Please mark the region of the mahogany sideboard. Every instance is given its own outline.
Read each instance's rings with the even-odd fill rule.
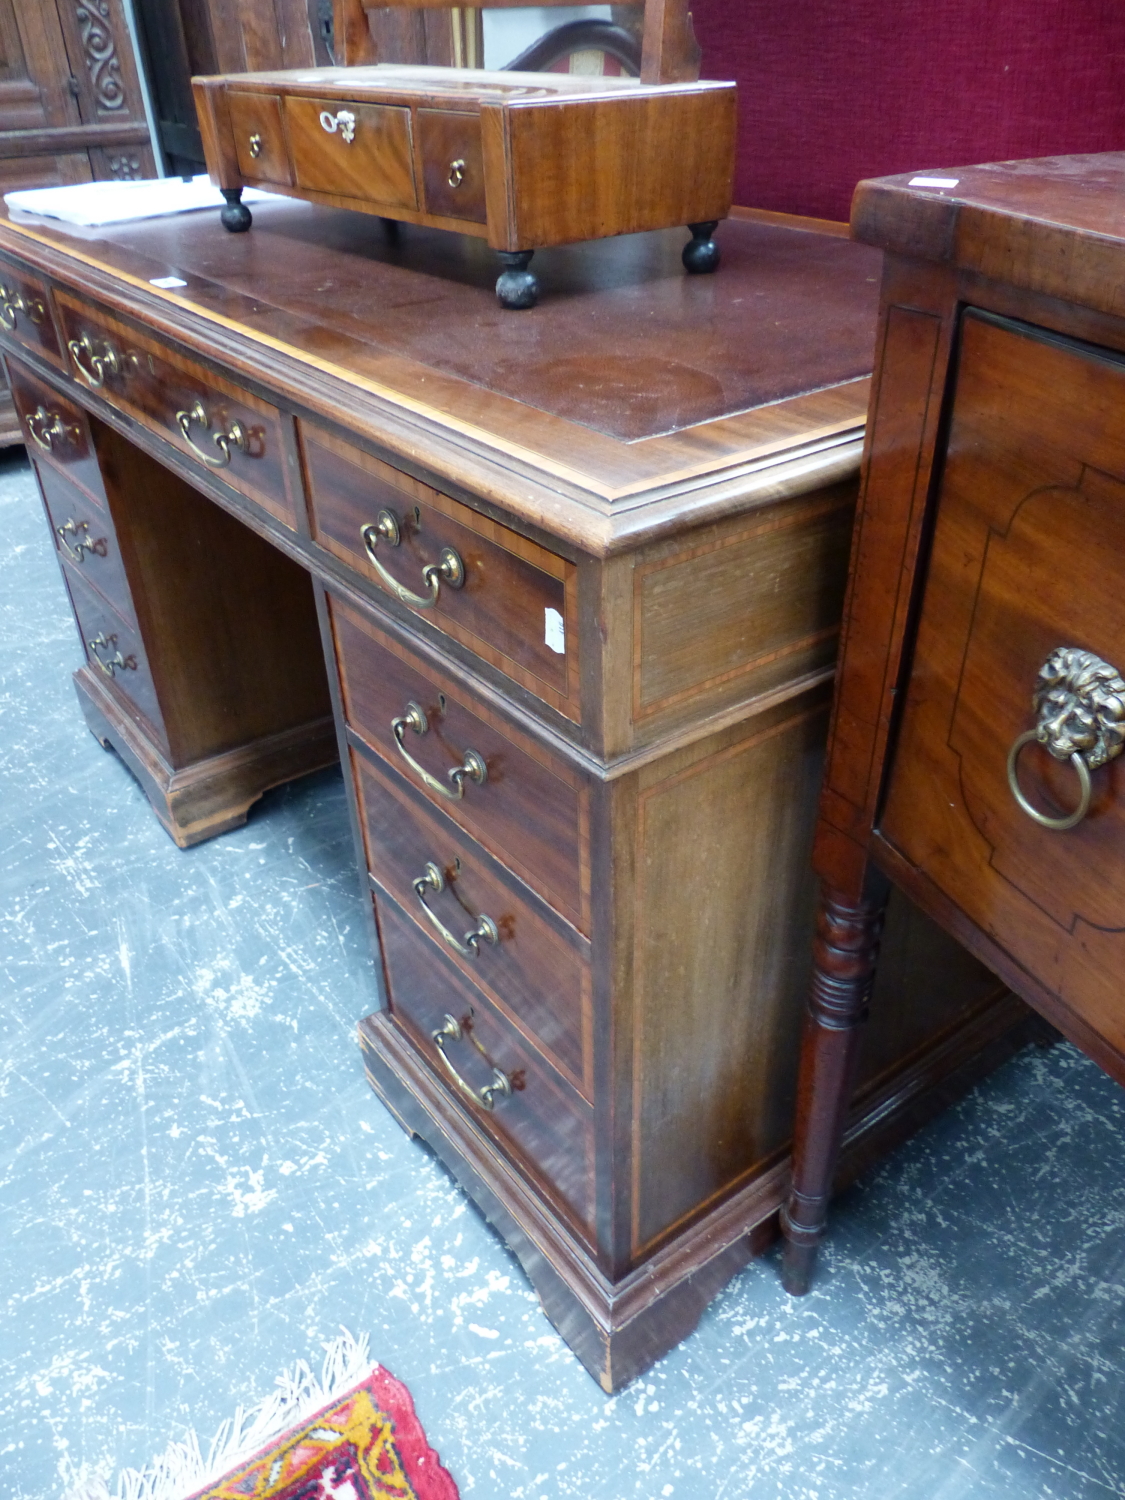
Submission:
[[[1121,588],[1125,538],[1125,153],[1004,163],[860,183],[852,209],[856,238],[886,250],[874,392],[828,763],[815,841],[815,865],[823,883],[808,1027],[803,1047],[792,1195],[784,1213],[786,1285],[796,1294],[808,1290],[821,1237],[875,963],[888,879],[962,942],[1066,1036],[1125,1083],[1125,862],[1125,679],[1125,608]]]
[[[556,1326],[607,1390],[618,1388],[691,1330],[714,1293],[770,1239],[785,1188],[814,893],[808,864],[866,405],[880,256],[840,237],[744,216],[728,221],[722,278],[683,278],[677,231],[546,251],[538,316],[514,320],[495,306],[486,245],[412,225],[392,240],[377,219],[288,200],[260,207],[253,235],[229,236],[210,213],[71,235],[43,220],[0,223],[0,267],[31,309],[0,335],[86,656],[75,682],[90,728],[126,760],[176,841],[186,845],[237,824],[265,787],[341,755],[376,957],[371,996],[355,997],[369,1080],[399,1121],[430,1144],[518,1255]],[[878,1003],[887,1015],[860,1073],[843,1171],[853,1172],[1025,1037],[1027,1009],[906,905],[900,906]]]

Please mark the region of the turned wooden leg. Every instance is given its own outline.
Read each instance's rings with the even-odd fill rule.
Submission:
[[[717,269],[720,262],[720,250],[713,238],[719,220],[688,224],[693,239],[683,248],[682,260],[686,270],[692,274],[707,274]]]
[[[866,1016],[877,957],[887,893],[884,887],[874,899],[855,905],[845,903],[835,892],[825,889],[818,914],[811,991],[801,1051],[791,1193],[780,1215],[784,1239],[782,1283],[792,1295],[804,1295],[810,1289],[819,1245],[825,1228],[832,1183],[853,1085],[862,1024]]]
[[[220,190],[226,202],[220,213],[220,218],[223,225],[229,232],[235,233],[247,231],[253,222],[250,210],[241,201],[242,187],[230,189],[224,188]]]
[[[496,283],[496,295],[501,305],[506,309],[517,310],[535,307],[540,291],[538,279],[529,269],[534,251],[498,251],[498,256],[504,268]]]

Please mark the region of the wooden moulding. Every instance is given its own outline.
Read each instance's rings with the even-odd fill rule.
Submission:
[[[160,821],[180,848],[186,848],[246,823],[249,808],[268,789],[334,763],[338,757],[333,719],[328,717],[265,737],[177,770],[88,665],[75,672],[75,688],[89,728],[103,746],[114,749],[140,783]]]
[[[387,1014],[378,1013],[359,1023],[359,1036],[369,1083],[404,1130],[425,1140],[516,1255],[540,1298],[544,1312],[593,1377],[608,1393],[620,1390],[691,1333],[720,1289],[777,1238],[777,1215],[788,1189],[789,1163],[784,1150],[740,1190],[722,1201],[627,1275],[612,1282],[584,1248],[561,1230],[557,1213],[542,1202],[466,1111],[454,1103]],[[837,1191],[1028,1043],[1047,1040],[1043,1024],[1014,996],[998,987],[965,1022],[963,1018],[916,1052],[904,1067],[862,1090],[852,1110],[835,1179]]]

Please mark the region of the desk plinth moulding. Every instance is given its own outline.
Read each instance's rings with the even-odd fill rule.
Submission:
[[[834,1164],[877,956],[888,882],[901,889],[1114,1077],[1125,1083],[1125,761],[1125,607],[1121,585],[1125,534],[1125,330],[1120,299],[1125,263],[1120,207],[1125,189],[1125,154],[953,168],[946,188],[913,187],[905,176],[859,184],[852,211],[855,236],[886,251],[875,383],[828,763],[815,842],[815,865],[824,887],[801,1072],[793,1192],[784,1215],[786,1284],[795,1294],[808,1290],[825,1224]]]
[[[502,261],[495,292],[505,309],[530,308],[538,301],[539,282],[529,268],[536,249],[686,224],[693,235],[682,254],[689,273],[713,272],[720,258],[712,233],[730,211],[735,147],[735,84],[700,82],[649,85],[618,77],[519,73],[385,64],[371,67],[231,75],[192,80],[209,171],[227,199],[222,221],[232,232],[249,229],[252,215],[239,198],[248,184],[324,204],[487,239]]]
[[[771,1239],[784,1190],[813,897],[808,862],[865,406],[878,257],[844,239],[734,215],[727,226],[724,276],[683,281],[678,233],[576,246],[568,273],[583,297],[545,300],[533,321],[496,310],[487,256],[464,260],[466,241],[414,227],[406,265],[371,219],[287,201],[258,209],[256,235],[228,236],[210,215],[133,225],[75,239],[49,224],[0,224],[0,267],[44,313],[0,335],[88,658],[77,685],[99,731],[138,768],[169,725],[225,725],[268,785],[265,749],[288,746],[291,775],[321,759],[326,660],[376,955],[372,993],[354,996],[369,1081],[400,1122],[429,1143],[519,1256],[551,1319],[603,1386],[616,1390],[689,1332],[712,1296]],[[878,1004],[889,1016],[858,1077],[843,1170],[852,1174],[1018,1042],[1027,1013],[996,981],[902,905],[891,924]],[[181,772],[195,775],[200,747],[186,744]],[[163,793],[150,775],[144,786],[167,820]],[[186,666],[169,653],[200,635]]]

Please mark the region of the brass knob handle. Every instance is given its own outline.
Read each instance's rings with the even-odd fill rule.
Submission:
[[[88,641],[87,644],[95,662],[105,675],[113,679],[118,669],[137,671],[136,657],[132,654],[125,658],[117,648],[117,634],[107,635],[103,633]],[[112,656],[101,653],[113,652]]]
[[[1088,813],[1092,792],[1091,773],[1119,755],[1125,747],[1125,682],[1115,668],[1092,653],[1074,647],[1058,647],[1039,671],[1032,704],[1038,719],[1036,727],[1018,735],[1007,756],[1007,774],[1010,790],[1020,808],[1041,827],[1060,832],[1077,826]],[[1069,761],[1079,780],[1079,803],[1071,814],[1054,818],[1038,810],[1025,795],[1018,780],[1018,761],[1023,748],[1036,740],[1058,761]]]
[[[69,340],[67,346],[78,372],[91,387],[98,388],[103,386],[107,377],[121,374],[123,370],[122,358],[110,342],[102,340],[102,354],[96,354],[92,340],[87,333],[78,340]]]
[[[366,553],[382,582],[401,602],[418,609],[432,608],[437,603],[442,582],[455,589],[461,588],[465,580],[465,570],[461,558],[452,547],[443,547],[439,555],[439,562],[424,565],[421,578],[431,591],[426,595],[417,594],[398,582],[387,570],[377,556],[377,547],[380,539],[391,547],[397,547],[401,540],[401,531],[397,519],[391,511],[383,509],[379,512],[376,523],[361,526],[360,533]]]
[[[492,1067],[494,1081],[477,1091],[458,1071],[446,1051],[447,1042],[464,1040],[465,1028],[451,1015],[447,1013],[440,1028],[435,1029],[431,1034],[441,1062],[459,1090],[478,1106],[491,1112],[498,1101],[511,1096],[513,1092],[512,1080],[489,1059],[469,1031],[469,1037]]]
[[[27,300],[20,292],[10,289],[6,284],[0,283],[0,322],[9,331],[14,331],[17,325],[17,314],[24,313],[33,324],[42,324],[45,318],[46,312],[43,302],[38,299]]]
[[[262,137],[260,133],[254,132],[249,137],[249,151],[250,155],[253,159],[257,159],[260,155],[262,150]]]
[[[189,410],[181,410],[176,413],[176,420],[181,434],[191,451],[207,466],[217,468],[227,467],[231,461],[233,447],[243,452],[249,452],[249,437],[241,422],[237,420],[232,421],[225,432],[210,433],[210,417],[201,401],[197,400]],[[191,435],[191,424],[197,425],[210,435],[218,456],[210,454],[196,444]]]
[[[482,757],[472,749],[467,749],[464,753],[461,765],[450,769],[447,774],[451,786],[446,785],[417,762],[406,749],[404,739],[408,728],[421,737],[429,731],[429,721],[423,709],[416,702],[409,702],[401,715],[392,720],[391,727],[396,746],[401,756],[431,792],[450,800],[462,800],[467,779],[483,786],[487,779],[487,766]]]
[[[47,411],[41,404],[35,412],[26,415],[24,420],[32,439],[38,447],[45,451],[52,452],[55,442],[77,442],[80,435],[80,430],[77,425],[65,425],[60,413]]]
[[[356,115],[350,110],[339,110],[334,114],[327,110],[322,110],[319,116],[320,125],[327,133],[334,134],[338,132],[344,143],[349,144],[354,140],[356,128]]]
[[[499,941],[499,931],[492,918],[483,914],[478,918],[475,926],[466,934],[463,943],[444,925],[427,903],[427,896],[431,890],[436,894],[446,890],[446,880],[440,868],[432,861],[427,863],[422,875],[413,881],[413,888],[428,919],[448,946],[464,958],[476,958],[480,956],[480,946],[483,941],[495,946]]]
[[[91,542],[86,540],[89,530],[88,522],[77,522],[72,518],[55,529],[61,549],[73,561],[81,565],[86,554],[94,554],[104,558],[107,554],[108,548],[107,538],[101,537]]]
[[[454,189],[458,188],[463,183],[466,173],[466,160],[458,158],[450,163],[447,179],[449,186]]]

